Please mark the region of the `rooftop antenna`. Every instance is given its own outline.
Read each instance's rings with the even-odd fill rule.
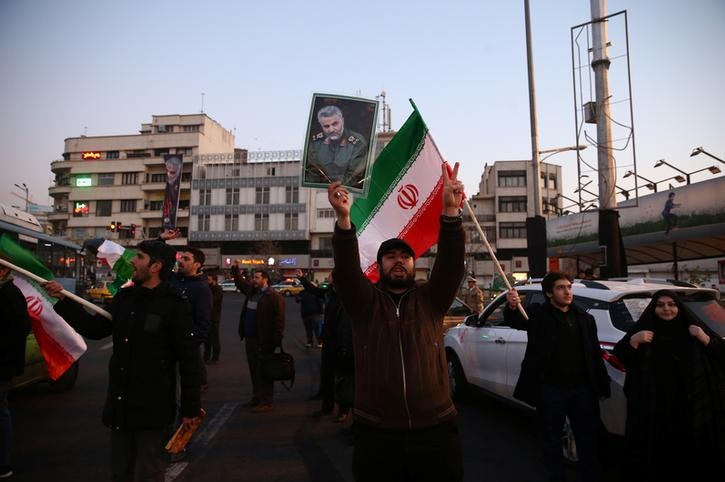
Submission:
[[[391,115],[390,106],[386,102],[386,93],[384,90],[375,98],[380,102],[382,102],[381,113],[381,117],[382,121],[380,125],[381,132],[387,132],[391,131]]]
[[[204,98],[205,94],[203,91],[201,94],[201,111],[200,111],[203,115],[204,111]]]

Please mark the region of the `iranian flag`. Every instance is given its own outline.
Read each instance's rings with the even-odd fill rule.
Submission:
[[[14,272],[13,281],[25,296],[34,334],[47,365],[50,378],[56,380],[77,361],[87,348],[85,341],[64,319],[53,310],[53,305],[57,300],[48,296],[42,288],[33,280]],[[17,244],[6,234],[1,234],[0,239],[0,251],[9,257],[11,263],[47,280],[51,280],[55,277],[46,266],[32,254]]]
[[[397,237],[405,240],[414,250],[417,258],[437,242],[442,204],[443,181],[441,174],[441,166],[445,161],[440,153],[415,105],[411,101],[414,111],[380,154],[373,167],[367,199],[356,199],[351,207],[351,219],[357,229],[361,268],[373,283],[378,279],[376,255],[380,245],[384,240]]]
[[[84,248],[93,253],[97,259],[101,260],[107,264],[116,274],[116,280],[109,286],[109,290],[114,296],[121,287],[126,285],[132,276],[133,268],[130,262],[132,258],[136,255],[136,251],[124,247],[112,241],[100,238],[88,240],[84,243]]]

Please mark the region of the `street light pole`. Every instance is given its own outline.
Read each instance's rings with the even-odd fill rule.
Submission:
[[[693,149],[692,154],[691,152],[690,157],[692,157],[698,155],[702,153],[720,162],[725,164],[725,160],[721,159],[706,151],[700,146]]]
[[[527,62],[530,120],[532,164],[533,216],[526,218],[527,238],[527,248],[529,273],[531,277],[543,277],[547,271],[547,256],[546,223],[542,214],[541,197],[539,149],[534,76],[529,0],[524,0]]]
[[[655,168],[659,167],[663,165],[666,165],[675,170],[685,175],[686,180],[686,184],[689,185],[691,182],[690,174],[676,167],[671,164],[667,163],[664,159],[661,159],[656,162],[654,166]]]

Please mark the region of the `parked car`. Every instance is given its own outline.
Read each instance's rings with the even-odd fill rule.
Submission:
[[[700,288],[684,283],[655,280],[638,279],[627,281],[576,281],[573,285],[574,303],[592,315],[596,321],[602,356],[611,379],[612,396],[600,403],[603,426],[610,434],[623,435],[626,415],[626,400],[622,391],[625,375],[624,368],[612,352],[613,347],[639,318],[655,291],[666,288],[676,291],[691,310],[718,334],[725,337],[725,308],[716,290]],[[506,300],[504,293],[492,301],[479,316],[473,315],[465,319],[464,323],[450,329],[443,338],[447,357],[451,395],[455,399],[462,399],[474,387],[512,403],[526,407],[533,408],[513,398],[513,391],[519,376],[521,364],[527,344],[527,332],[508,327],[503,316]],[[516,286],[525,308],[545,301],[540,282]],[[577,460],[573,436],[567,425],[562,438],[563,450],[568,460]]]
[[[274,290],[285,296],[295,296],[299,294],[304,289],[299,280],[297,279],[288,279],[276,284],[271,286]]]
[[[87,291],[87,295],[91,301],[102,303],[107,303],[112,300],[113,296],[108,287],[113,281],[101,281],[96,283],[96,285]]]
[[[465,319],[467,317],[474,313],[474,311],[464,303],[461,299],[456,297],[444,318],[444,332],[452,327],[462,323]]]
[[[220,283],[220,284],[222,291],[228,292],[226,291],[234,292],[238,291],[238,290],[234,281],[232,280],[225,280]]]

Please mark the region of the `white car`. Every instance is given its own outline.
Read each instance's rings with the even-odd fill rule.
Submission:
[[[628,281],[575,281],[573,285],[574,303],[585,310],[595,318],[603,357],[611,380],[611,397],[600,403],[602,421],[609,434],[624,435],[626,402],[622,389],[625,377],[624,368],[611,351],[616,344],[640,316],[655,291],[667,288],[679,294],[690,309],[719,335],[725,336],[725,309],[716,290],[695,287],[686,283],[657,280],[636,279]],[[447,358],[451,394],[454,399],[464,398],[472,386],[510,402],[530,408],[527,404],[513,398],[513,392],[518,379],[527,341],[527,332],[508,327],[503,316],[506,299],[504,293],[492,301],[479,316],[472,315],[446,333],[444,340]],[[521,296],[524,307],[545,302],[540,283],[531,283],[515,287]],[[562,439],[565,458],[577,460],[572,432],[567,427]]]
[[[220,283],[222,290],[223,291],[228,292],[226,291],[234,292],[238,291],[234,281],[232,280],[225,280]]]

